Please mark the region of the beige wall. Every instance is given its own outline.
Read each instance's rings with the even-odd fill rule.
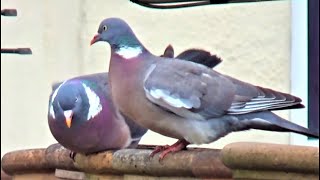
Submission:
[[[61,0],[50,1],[34,0],[24,1],[20,0],[4,0],[0,2],[2,8],[18,8],[18,18],[11,18],[1,17],[1,47],[31,47],[34,54],[29,56],[9,55],[1,54],[1,156],[8,151],[25,148],[45,147],[55,142],[49,131],[46,118],[48,97],[51,90],[49,85],[55,81],[82,74],[107,71],[109,55],[109,46],[104,43],[98,43],[90,48],[89,43],[96,31],[101,20],[107,17],[120,17],[126,20],[133,28],[139,38],[150,51],[156,54],[161,54],[166,46],[170,43],[174,46],[176,54],[190,47],[202,48],[216,53],[225,60],[216,69],[221,72],[258,85],[269,87],[286,92],[290,92],[290,5],[290,1],[279,1],[258,3],[221,5],[171,10],[158,10],[141,7],[126,0],[109,1],[71,0],[67,1]],[[274,133],[255,130],[245,132],[233,133],[209,145],[212,147],[219,148],[228,143],[236,141],[254,141],[280,143],[288,144],[289,140],[289,133]],[[149,132],[143,139],[142,143],[161,144],[171,143],[175,141]],[[288,118],[288,112],[281,112],[282,117]]]

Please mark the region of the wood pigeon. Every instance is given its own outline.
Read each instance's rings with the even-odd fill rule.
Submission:
[[[125,21],[118,18],[106,18],[100,24],[97,33],[91,41],[91,45],[100,41],[108,42],[111,48],[111,56],[109,70],[109,80],[111,85],[112,99],[118,109],[124,114],[142,126],[166,136],[178,139],[176,143],[171,146],[160,146],[154,150],[151,156],[161,151],[159,159],[163,159],[168,153],[182,150],[189,144],[205,144],[210,143],[232,132],[253,129],[276,131],[293,132],[318,138],[320,132],[315,132],[286,120],[271,112],[272,110],[302,108],[301,99],[292,95],[274,90],[250,84],[220,73],[201,64],[178,59],[155,56],[145,48]]]

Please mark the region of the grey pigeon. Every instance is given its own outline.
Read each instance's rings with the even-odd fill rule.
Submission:
[[[273,110],[299,108],[303,107],[300,98],[274,90],[253,85],[222,74],[201,64],[175,59],[156,56],[150,53],[140,42],[126,22],[118,18],[109,18],[102,21],[98,28],[98,32],[91,41],[91,45],[99,41],[104,41],[109,43],[111,47],[111,56],[109,70],[109,77],[113,100],[120,111],[142,126],[166,136],[178,139],[176,143],[170,146],[163,146],[155,149],[151,155],[161,151],[159,158],[164,158],[166,154],[182,150],[189,144],[203,144],[210,143],[232,132],[253,129],[276,131],[293,132],[318,138],[320,134],[288,121],[271,112]]]
[[[116,112],[110,96],[110,92],[108,82],[108,72],[103,73],[98,73],[80,76],[69,79],[63,82],[53,84],[49,101],[48,118],[49,126],[52,133],[56,140],[62,145],[72,151],[71,156],[73,159],[76,152],[86,154],[98,152],[110,149],[131,148],[135,148],[138,144],[142,136],[146,133],[147,129],[141,127],[124,115]],[[210,53],[203,50],[198,50],[190,49],[181,53],[188,55],[181,56],[189,61],[194,61],[205,56],[201,55]],[[173,52],[173,47],[169,45],[162,56],[173,57],[174,53],[168,53],[169,51]],[[208,60],[210,61],[211,56],[207,56]]]
[[[51,132],[57,141],[66,148],[76,153],[89,154],[111,149],[118,149],[130,147],[134,148],[139,142],[141,137],[146,133],[147,129],[141,127],[128,118],[116,111],[111,100],[110,92],[108,84],[108,73],[96,73],[77,77],[67,80],[62,83],[58,83],[54,85],[49,100],[48,121]]]

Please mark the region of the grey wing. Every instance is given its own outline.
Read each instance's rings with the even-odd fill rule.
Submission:
[[[282,108],[289,108],[301,104],[301,99],[294,96],[269,89],[256,86],[238,80],[231,77],[220,74],[202,65],[190,62],[175,60],[171,61],[161,61],[151,66],[145,78],[144,88],[147,98],[152,102],[169,111],[186,118],[192,118],[202,120],[210,118],[214,118],[229,114],[232,115],[243,114],[268,110],[272,110]]]
[[[234,114],[234,115],[267,110],[287,109],[294,108],[300,108],[305,107],[301,103],[301,99],[290,94],[284,93],[270,89],[252,85],[248,83],[243,82],[228,76],[225,76],[232,81],[236,88],[236,95],[233,101],[231,106],[228,110],[227,114]]]
[[[201,120],[214,117],[219,117],[225,114],[230,107],[235,93],[235,88],[231,81],[221,75],[202,65],[190,62],[178,60],[169,61],[165,60],[166,61],[158,61],[158,63],[151,66],[146,74],[144,85],[146,96],[149,100],[163,108],[183,117]]]

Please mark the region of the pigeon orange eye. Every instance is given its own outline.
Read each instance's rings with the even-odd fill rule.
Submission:
[[[107,30],[107,26],[103,26],[103,30],[106,31]]]

